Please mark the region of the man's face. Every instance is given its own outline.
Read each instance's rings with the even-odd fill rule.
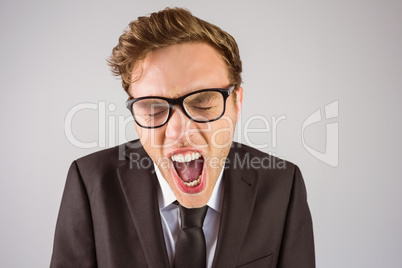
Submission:
[[[236,94],[232,93],[226,101],[226,111],[222,118],[216,121],[207,123],[197,123],[188,118],[178,106],[174,107],[169,121],[163,127],[152,129],[143,128],[135,124],[141,142],[151,159],[155,162],[174,193],[178,201],[184,206],[190,208],[204,206],[210,198],[232,143],[235,125],[240,115],[242,96],[242,88],[238,88]],[[230,85],[227,68],[219,53],[209,45],[204,43],[184,43],[157,50],[148,54],[145,59],[134,67],[133,78],[140,77],[131,84],[130,95],[135,98],[147,96],[157,96],[169,98],[177,98],[197,90],[213,88],[229,88]]]

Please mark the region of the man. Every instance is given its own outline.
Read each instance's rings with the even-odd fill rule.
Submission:
[[[235,127],[240,115],[243,93],[240,76],[242,69],[237,44],[231,36],[216,26],[194,17],[186,10],[176,8],[164,10],[130,23],[129,28],[120,38],[108,62],[115,74],[121,76],[123,87],[129,95],[127,106],[133,115],[139,140],[78,159],[70,167],[57,223],[51,267],[286,267],[309,268],[315,266],[311,216],[307,205],[305,187],[299,169],[294,165],[243,145],[232,142]]]

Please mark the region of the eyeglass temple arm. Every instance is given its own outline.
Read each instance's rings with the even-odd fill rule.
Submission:
[[[228,90],[228,96],[232,93],[235,88],[235,85],[232,85]]]

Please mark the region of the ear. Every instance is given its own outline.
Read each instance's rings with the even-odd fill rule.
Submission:
[[[238,87],[240,88],[236,89],[236,105],[237,117],[236,121],[237,123],[240,119],[242,105],[243,97],[243,89],[242,87]]]

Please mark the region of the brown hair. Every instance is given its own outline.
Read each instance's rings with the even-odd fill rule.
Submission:
[[[121,76],[123,89],[128,93],[131,82],[132,71],[135,64],[140,60],[145,58],[148,53],[157,49],[180,43],[191,42],[205,42],[213,47],[220,53],[228,68],[229,81],[234,85],[236,89],[240,86],[241,80],[242,65],[237,44],[233,37],[218,27],[194,16],[187,10],[180,8],[167,8],[161,11],[153,13],[148,17],[139,17],[138,20],[130,22],[128,29],[121,35],[117,46],[113,48],[112,54],[108,60],[108,63],[114,75]]]

